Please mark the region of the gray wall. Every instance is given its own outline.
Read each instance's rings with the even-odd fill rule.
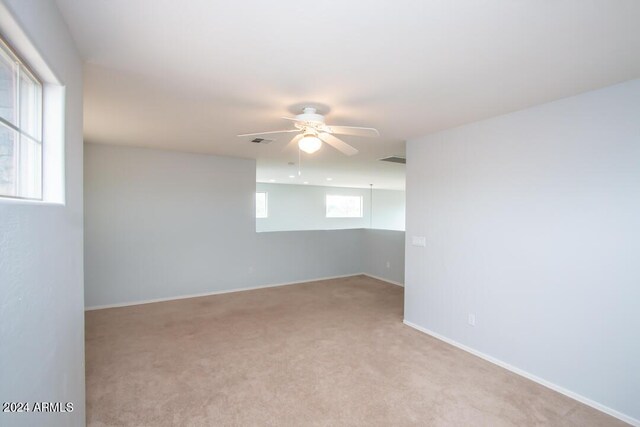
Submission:
[[[257,218],[256,223],[256,232],[275,231],[306,230],[319,230],[361,228],[389,229],[403,231],[404,227],[405,207],[405,191],[383,190],[373,190],[373,206],[371,206],[371,189],[282,184],[276,184],[256,183],[256,191],[266,191],[268,195],[268,218]],[[363,218],[326,218],[326,212],[325,199],[327,194],[334,195],[363,196]],[[373,219],[371,214],[373,209]]]
[[[253,226],[254,184],[252,179],[253,161],[172,152],[85,144],[85,302],[89,306],[201,292],[210,289],[247,286],[248,272],[256,249]]]
[[[28,401],[74,402],[74,412],[65,414],[46,413],[12,414],[0,413],[0,424],[14,426],[55,425],[84,425],[84,332],[83,287],[82,119],[82,66],[66,27],[53,1],[19,0],[4,0],[0,6],[3,23],[10,15],[1,9],[6,6],[35,47],[66,88],[65,132],[66,194],[66,205],[58,205],[0,200],[0,401]]]
[[[404,284],[405,262],[405,256],[404,252],[405,244],[405,233],[397,231],[368,229],[363,231],[363,240],[362,244],[363,258],[363,271],[370,275],[382,278],[400,284]]]
[[[263,233],[255,233],[255,161],[157,150],[85,144],[85,256],[86,306],[92,307],[291,282],[363,272],[363,230],[306,231]]]
[[[640,80],[636,80],[409,141],[407,148],[407,222],[405,318],[409,321],[630,416],[640,420],[640,261]],[[426,248],[411,246],[412,236],[426,236]],[[476,327],[467,325],[468,313],[476,313]]]

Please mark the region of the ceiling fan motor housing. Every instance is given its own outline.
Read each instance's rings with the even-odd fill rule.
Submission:
[[[295,116],[297,121],[303,122],[323,124],[325,119],[323,115],[317,113],[315,108],[311,107],[307,107],[303,109],[303,113]]]

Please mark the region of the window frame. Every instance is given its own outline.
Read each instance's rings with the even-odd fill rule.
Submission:
[[[255,194],[255,218],[258,219],[265,219],[269,217],[268,200],[268,192],[266,191],[256,191]],[[263,216],[258,216],[257,207],[257,195],[259,194],[264,194],[264,207],[265,215]]]
[[[334,194],[330,194],[326,193],[325,196],[325,218],[336,219],[360,219],[364,218],[364,197],[361,195],[356,195]],[[329,197],[354,198],[359,198],[360,204],[359,215],[355,216],[335,216],[329,215],[328,209],[329,207]]]
[[[40,145],[39,173],[40,177],[40,193],[39,197],[29,197],[18,195],[0,194],[0,199],[19,200],[43,202],[45,193],[44,186],[44,159],[45,155],[44,132],[45,85],[44,81],[22,57],[17,51],[9,42],[2,32],[0,32],[0,49],[7,51],[11,59],[19,64],[17,78],[18,93],[16,99],[17,122],[19,123],[20,119],[20,80],[21,72],[26,72],[26,75],[34,81],[39,87],[39,95],[40,105],[37,111],[39,115],[39,123],[38,130],[40,135],[39,139],[0,116],[0,125],[6,128],[10,131],[16,132],[20,137],[24,137]],[[16,170],[16,176],[20,176],[20,171]],[[18,150],[21,148],[18,140]]]

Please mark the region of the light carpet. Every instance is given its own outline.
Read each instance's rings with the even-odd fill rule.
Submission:
[[[403,325],[403,289],[365,276],[354,277],[227,294],[86,312],[87,423],[91,426],[481,426],[548,425],[559,426],[587,426],[624,425],[620,421],[526,379]]]

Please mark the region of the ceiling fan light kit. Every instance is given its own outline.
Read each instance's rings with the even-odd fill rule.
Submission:
[[[322,142],[318,137],[312,134],[305,134],[302,139],[300,139],[298,143],[298,147],[303,151],[309,154],[313,154],[321,148]]]
[[[346,155],[354,155],[358,153],[358,150],[335,136],[333,134],[338,134],[368,137],[375,137],[379,136],[379,132],[374,128],[346,126],[332,126],[326,125],[324,115],[317,113],[316,108],[310,107],[305,107],[302,113],[293,118],[283,117],[283,119],[293,121],[296,129],[291,129],[238,135],[239,137],[256,136],[261,136],[270,134],[299,132],[291,141],[298,143],[299,149],[309,154],[314,153],[319,150],[324,142]]]

